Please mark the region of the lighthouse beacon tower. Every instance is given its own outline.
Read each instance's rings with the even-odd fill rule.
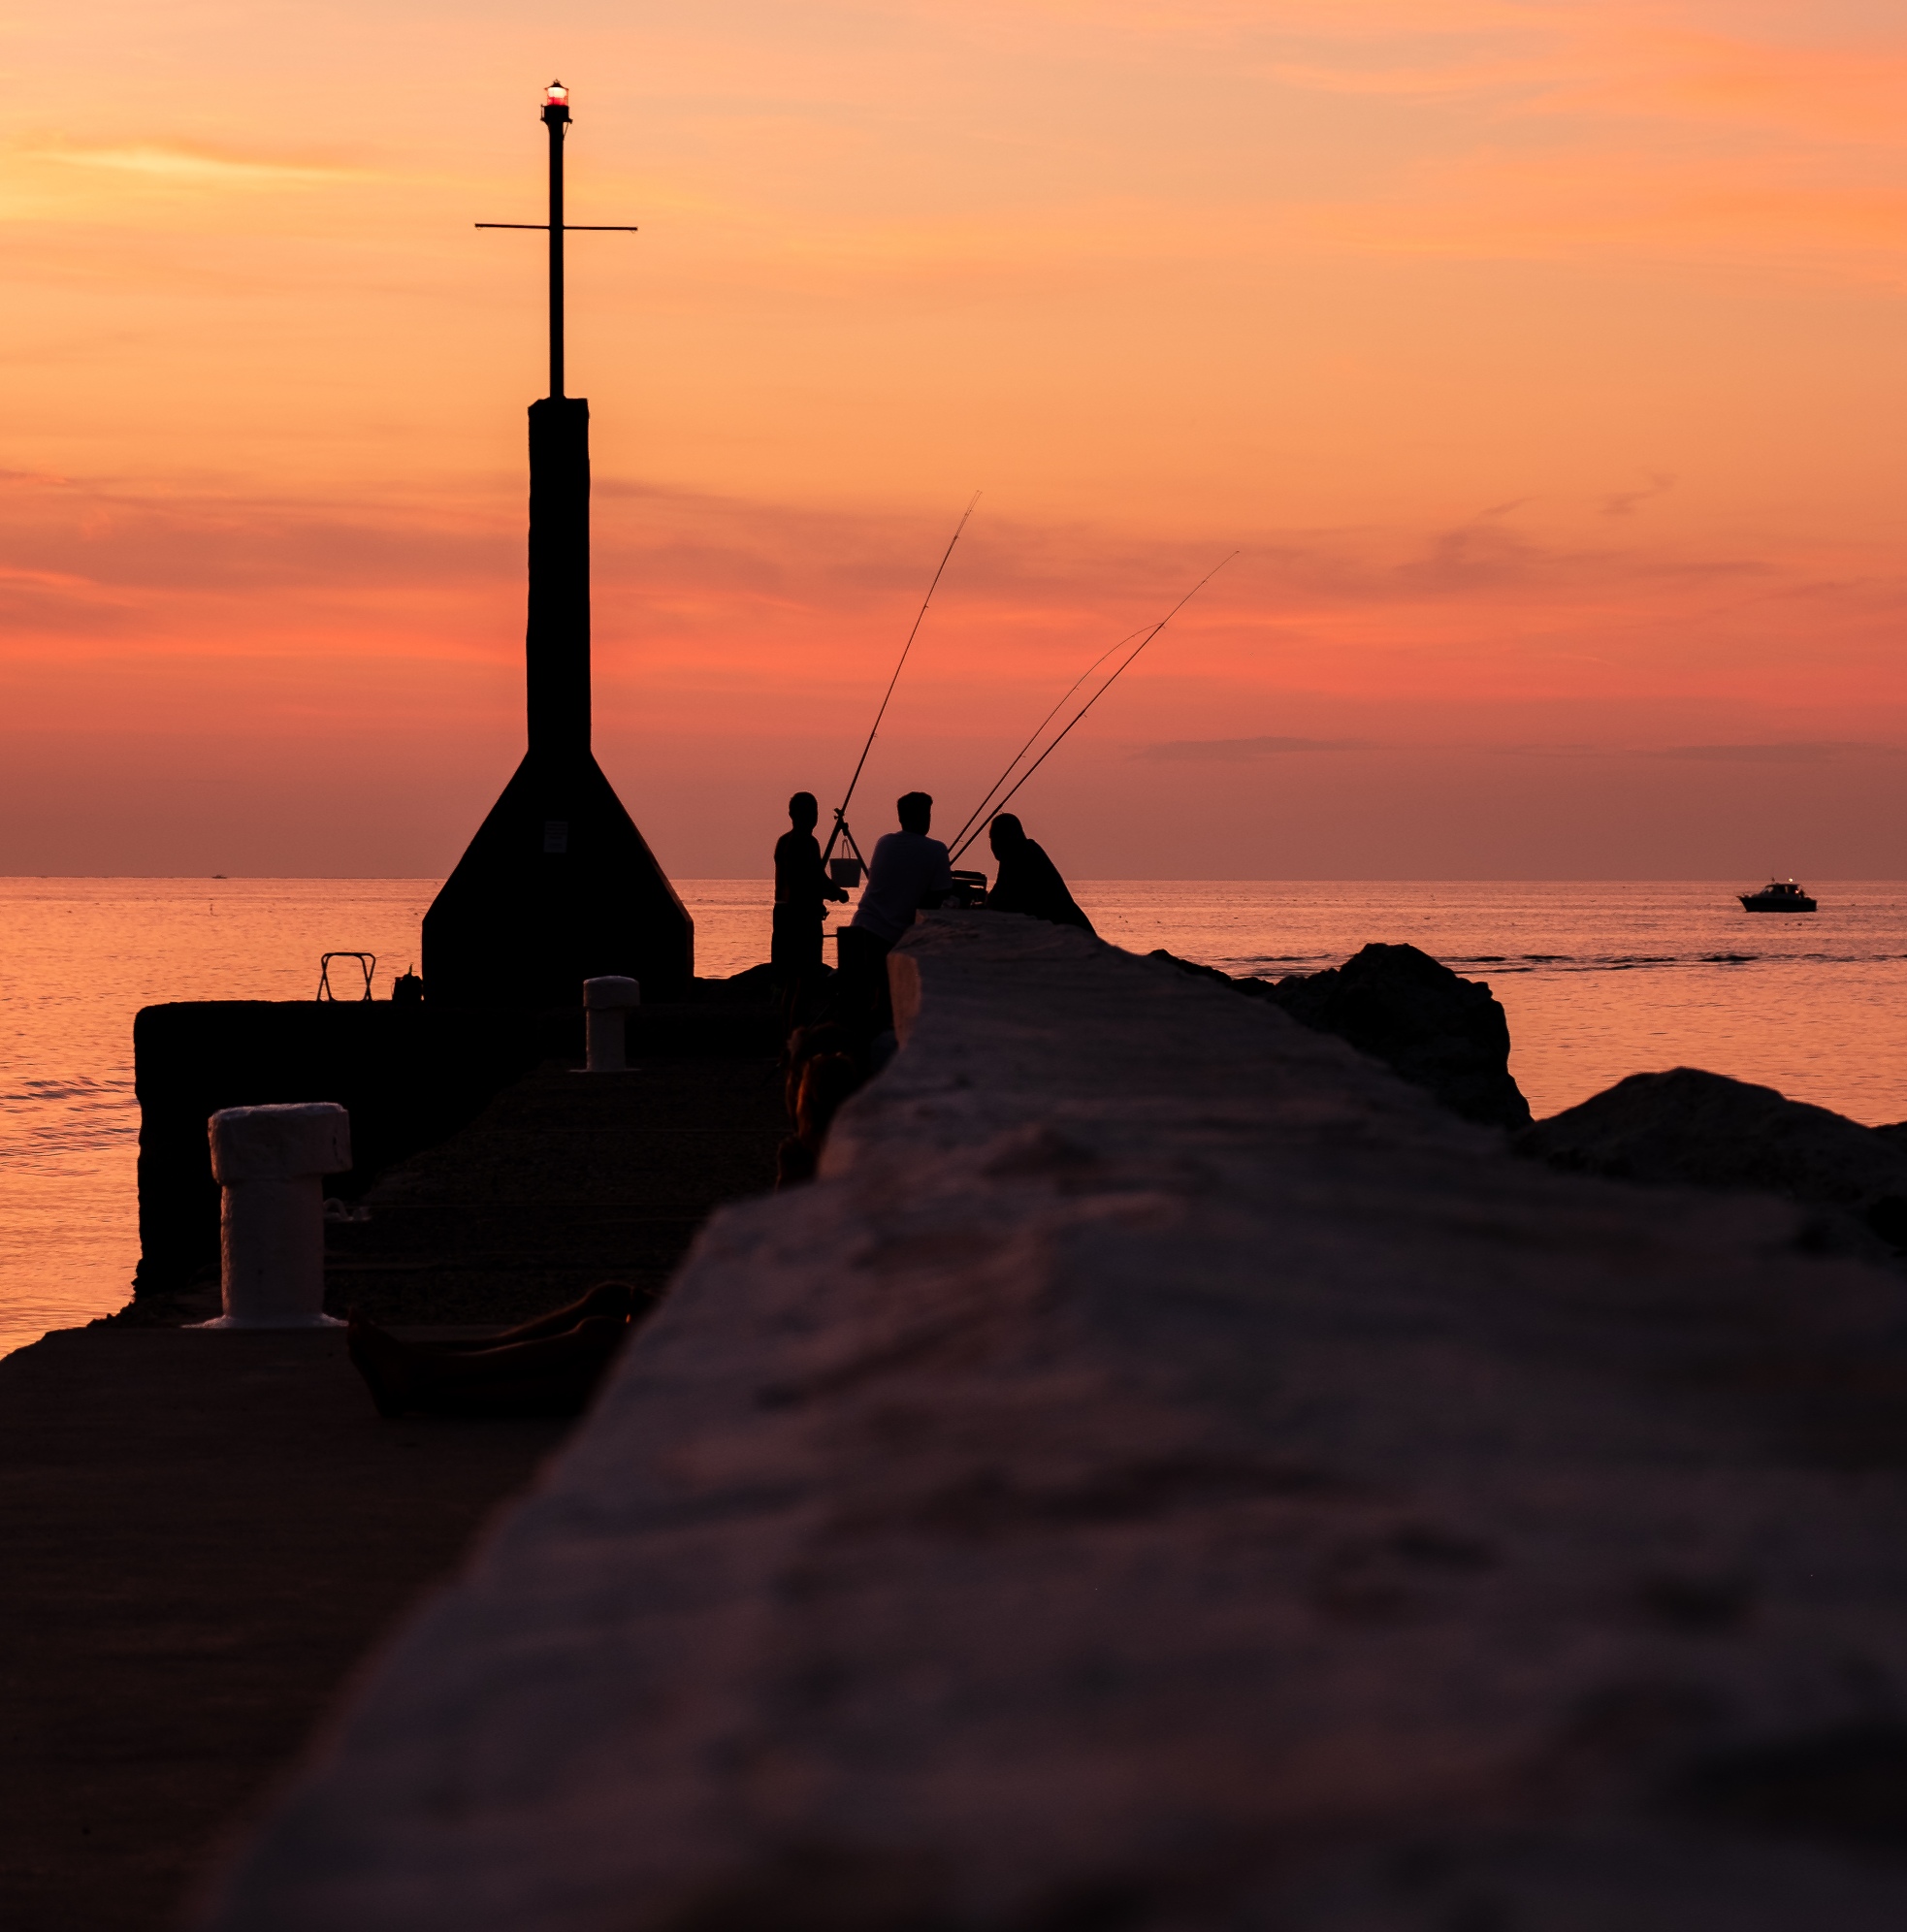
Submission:
[[[529,407],[530,499],[526,755],[424,918],[422,960],[426,998],[433,1006],[576,1007],[584,979],[614,975],[637,979],[646,1001],[681,999],[694,976],[694,922],[597,761],[592,749],[588,403],[564,392],[564,140],[570,118],[566,88],[553,82],[541,112],[548,132],[549,217],[547,224],[477,224],[486,227],[548,227],[550,394]]]

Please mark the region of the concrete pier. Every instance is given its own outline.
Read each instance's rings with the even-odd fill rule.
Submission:
[[[1800,1210],[1557,1175],[1279,1012],[1056,928],[985,914],[925,918],[894,959],[903,1051],[839,1117],[816,1185],[720,1213],[539,1491],[507,1513],[457,1586],[409,1623],[204,1909],[207,1932],[553,1932],[1279,1927],[1281,1932],[1892,1931],[1907,1916],[1907,1302],[1896,1278],[1814,1254]]]
[[[250,1821],[352,1672],[421,1592],[451,1574],[493,1505],[531,1479],[566,1422],[380,1421],[337,1332],[204,1334],[178,1328],[219,1312],[216,1266],[170,1293],[140,1296],[113,1324],[58,1333],[0,1362],[0,1924],[9,1932],[146,1932],[173,1925],[220,1846]],[[407,1336],[467,1333],[546,1312],[609,1275],[660,1292],[713,1205],[769,1188],[785,1121],[774,1061],[753,1033],[651,1013],[632,1034],[635,1072],[589,1079],[551,1064],[509,1086],[461,1131],[392,1168],[363,1198],[370,1219],[325,1223],[325,1297],[334,1315],[354,1304]],[[194,1185],[210,1186],[203,1111]]]
[[[221,1844],[248,1823],[368,1649],[425,1588],[447,1577],[494,1504],[530,1479],[566,1426],[554,1422],[379,1423],[334,1330],[195,1334],[176,1329],[65,1331],[0,1361],[0,1923],[11,1932],[150,1932],[171,1926]]]

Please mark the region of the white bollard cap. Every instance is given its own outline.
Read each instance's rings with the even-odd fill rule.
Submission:
[[[586,980],[583,983],[584,1008],[591,1011],[631,1009],[640,1006],[639,982],[630,977],[605,976]]]
[[[337,1103],[261,1105],[224,1110],[210,1116],[209,1128],[213,1175],[221,1185],[251,1179],[277,1179],[342,1173],[351,1167],[348,1111]]]

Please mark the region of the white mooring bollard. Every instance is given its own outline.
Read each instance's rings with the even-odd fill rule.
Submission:
[[[627,1017],[630,1011],[640,1005],[639,982],[627,977],[605,976],[586,980],[583,983],[586,1029],[587,1071],[594,1073],[626,1071]]]
[[[223,1314],[199,1327],[278,1329],[338,1326],[323,1310],[324,1273],[323,1175],[344,1172],[351,1165],[348,1111],[335,1102],[241,1107],[218,1111],[209,1121],[212,1170],[221,1186],[221,1275]]]

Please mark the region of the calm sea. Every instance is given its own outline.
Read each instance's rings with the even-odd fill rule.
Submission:
[[[1817,884],[1823,910],[1813,917],[1748,916],[1731,896],[1739,884],[1341,884],[1076,882],[1076,892],[1106,938],[1141,952],[1159,947],[1238,973],[1284,974],[1338,963],[1367,941],[1407,941],[1493,986],[1510,1016],[1513,1072],[1539,1116],[1576,1103],[1631,1072],[1690,1064],[1755,1080],[1874,1124],[1907,1117],[1907,883]],[[434,881],[133,881],[0,879],[0,1352],[121,1305],[137,1257],[132,1019],[141,1005],[169,1000],[314,997],[321,952],[345,949],[376,953],[376,994],[418,958],[419,921],[436,887]],[[726,976],[766,956],[769,888],[765,881],[701,881],[680,886],[696,919],[698,970]]]

